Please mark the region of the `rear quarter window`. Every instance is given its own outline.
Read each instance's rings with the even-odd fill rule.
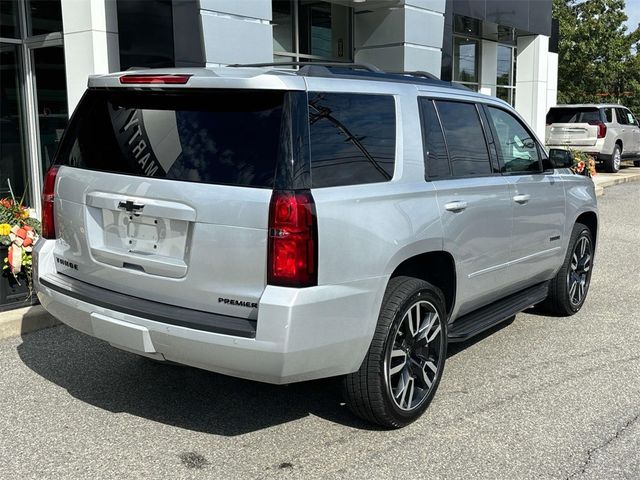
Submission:
[[[309,120],[311,167],[311,184],[313,188],[363,184],[388,181],[392,179],[395,163],[396,125],[394,97],[387,95],[379,95],[323,92],[309,92]]]
[[[441,126],[432,100],[423,98],[419,99],[421,110],[421,123],[423,142],[423,149],[425,168],[425,177],[428,179],[436,179],[450,177],[451,173],[447,150]]]

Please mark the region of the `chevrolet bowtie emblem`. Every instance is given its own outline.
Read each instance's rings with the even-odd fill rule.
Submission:
[[[137,215],[141,212],[144,207],[144,204],[137,203],[130,200],[126,200],[128,201],[123,201],[119,202],[118,207],[118,208]]]

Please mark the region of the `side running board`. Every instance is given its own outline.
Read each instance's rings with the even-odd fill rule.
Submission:
[[[512,295],[504,299],[497,301],[461,317],[456,320],[450,325],[449,330],[448,340],[453,343],[465,341],[478,334],[506,320],[512,316],[542,301],[547,297],[548,291],[548,282],[544,282]]]

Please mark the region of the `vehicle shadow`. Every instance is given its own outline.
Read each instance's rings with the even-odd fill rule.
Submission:
[[[113,413],[125,413],[185,429],[225,436],[235,436],[281,424],[312,415],[358,429],[376,430],[376,427],[356,418],[341,401],[338,379],[326,379],[281,386],[243,380],[188,367],[158,363],[114,348],[104,342],[63,326],[22,335],[22,344],[17,347],[18,354],[25,365],[42,377],[65,389],[74,397],[84,402]]]
[[[380,428],[355,417],[342,402],[339,378],[332,378],[280,386],[244,380],[185,366],[158,363],[114,348],[104,342],[62,325],[57,327],[22,335],[22,344],[17,347],[18,354],[25,365],[39,375],[66,390],[77,399],[104,410],[115,413],[125,413],[180,428],[223,436],[235,436],[282,424],[312,415],[353,428],[365,430],[380,430]],[[514,319],[510,319],[467,342],[449,345],[448,357],[452,357],[510,324]]]

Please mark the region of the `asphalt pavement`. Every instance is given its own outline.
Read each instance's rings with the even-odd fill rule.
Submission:
[[[160,365],[114,349],[99,341],[62,326],[0,341],[0,479],[137,478],[251,479],[256,478],[350,478],[625,479],[640,479],[640,215],[640,183],[631,183],[609,188],[600,202],[602,224],[590,293],[583,310],[571,318],[550,318],[526,312],[474,341],[455,348],[449,355],[440,389],[426,414],[418,422],[398,431],[380,431],[354,418],[342,404],[334,381],[327,380],[280,387],[244,381],[189,368]]]

